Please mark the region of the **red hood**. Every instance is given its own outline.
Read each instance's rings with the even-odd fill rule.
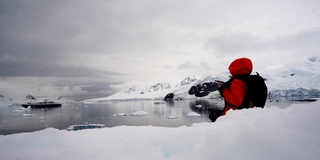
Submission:
[[[252,70],[253,70],[253,66],[251,60],[247,58],[240,58],[235,60],[230,64],[229,68],[228,68],[232,76],[242,75],[251,74]]]

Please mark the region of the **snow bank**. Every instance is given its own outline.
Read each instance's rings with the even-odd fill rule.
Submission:
[[[0,151],[1,159],[22,159],[27,160],[42,159],[53,160],[74,159],[78,160],[87,159],[98,159],[120,160],[127,159],[150,160],[173,159],[178,160],[199,159],[203,160],[212,159],[218,159],[263,160],[282,159],[299,160],[303,159],[316,160],[320,158],[320,152],[318,151],[320,146],[320,128],[318,124],[320,120],[320,101],[308,104],[296,104],[285,109],[281,109],[277,107],[251,109],[236,111],[231,111],[225,116],[220,118],[214,123],[205,123],[195,124],[189,127],[185,126],[174,128],[143,126],[138,127],[130,126],[122,126],[110,128],[87,130],[71,132],[64,130],[48,129],[31,133],[24,133],[4,136],[0,136]]]

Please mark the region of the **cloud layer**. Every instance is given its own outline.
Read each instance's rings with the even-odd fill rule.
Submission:
[[[238,1],[203,0],[199,1],[186,0],[170,1],[126,0],[122,1],[112,0],[105,1],[101,0],[87,1],[83,0],[71,1],[58,0],[54,1],[44,0],[15,0],[11,1],[0,1],[0,77],[2,92],[15,93],[17,83],[21,84],[19,88],[30,94],[49,94],[87,96],[93,97],[106,96],[114,92],[112,86],[123,82],[144,80],[151,81],[171,81],[189,75],[207,75],[225,71],[231,60],[240,56],[246,56],[253,59],[256,69],[263,69],[269,66],[293,61],[299,58],[319,55],[320,48],[317,43],[320,39],[320,2],[316,0],[301,0],[274,2],[265,0],[259,1],[250,0]],[[28,85],[24,84],[24,79],[28,79]],[[288,62],[283,62],[284,56]]]

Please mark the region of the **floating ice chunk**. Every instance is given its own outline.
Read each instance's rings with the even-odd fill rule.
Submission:
[[[126,116],[126,113],[116,113],[118,114],[113,114],[114,117],[121,116]]]
[[[21,116],[26,117],[35,117],[35,115],[33,114],[24,114]]]
[[[143,111],[137,111],[129,114],[131,115],[129,116],[144,116],[148,114],[147,112]]]
[[[179,117],[175,116],[168,116],[168,119],[177,119]]]
[[[200,117],[202,115],[195,112],[191,112],[186,116],[191,117]]]
[[[86,129],[94,129],[107,127],[103,124],[88,124],[86,125],[72,125],[67,128],[68,131],[74,131]]]
[[[14,113],[21,113],[26,111],[26,109],[24,108],[20,108],[22,109],[13,110]]]
[[[20,108],[12,111],[15,113],[20,113],[24,112],[29,111],[31,110],[31,106],[27,107],[29,108]]]
[[[118,113],[117,116],[126,116],[126,113]]]
[[[45,122],[45,118],[43,118],[39,117],[39,121],[40,123],[44,123]]]

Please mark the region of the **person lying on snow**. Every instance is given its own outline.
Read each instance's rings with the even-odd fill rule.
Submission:
[[[264,80],[257,72],[257,75],[251,75],[253,68],[252,61],[248,58],[238,58],[232,62],[228,68],[231,75],[231,78],[227,82],[223,83],[219,83],[219,90],[220,94],[225,101],[225,105],[223,110],[215,110],[210,113],[209,117],[212,122],[215,122],[217,118],[226,114],[230,109],[234,110],[246,108],[259,107],[264,107],[266,101],[267,93],[267,88],[265,84]]]

